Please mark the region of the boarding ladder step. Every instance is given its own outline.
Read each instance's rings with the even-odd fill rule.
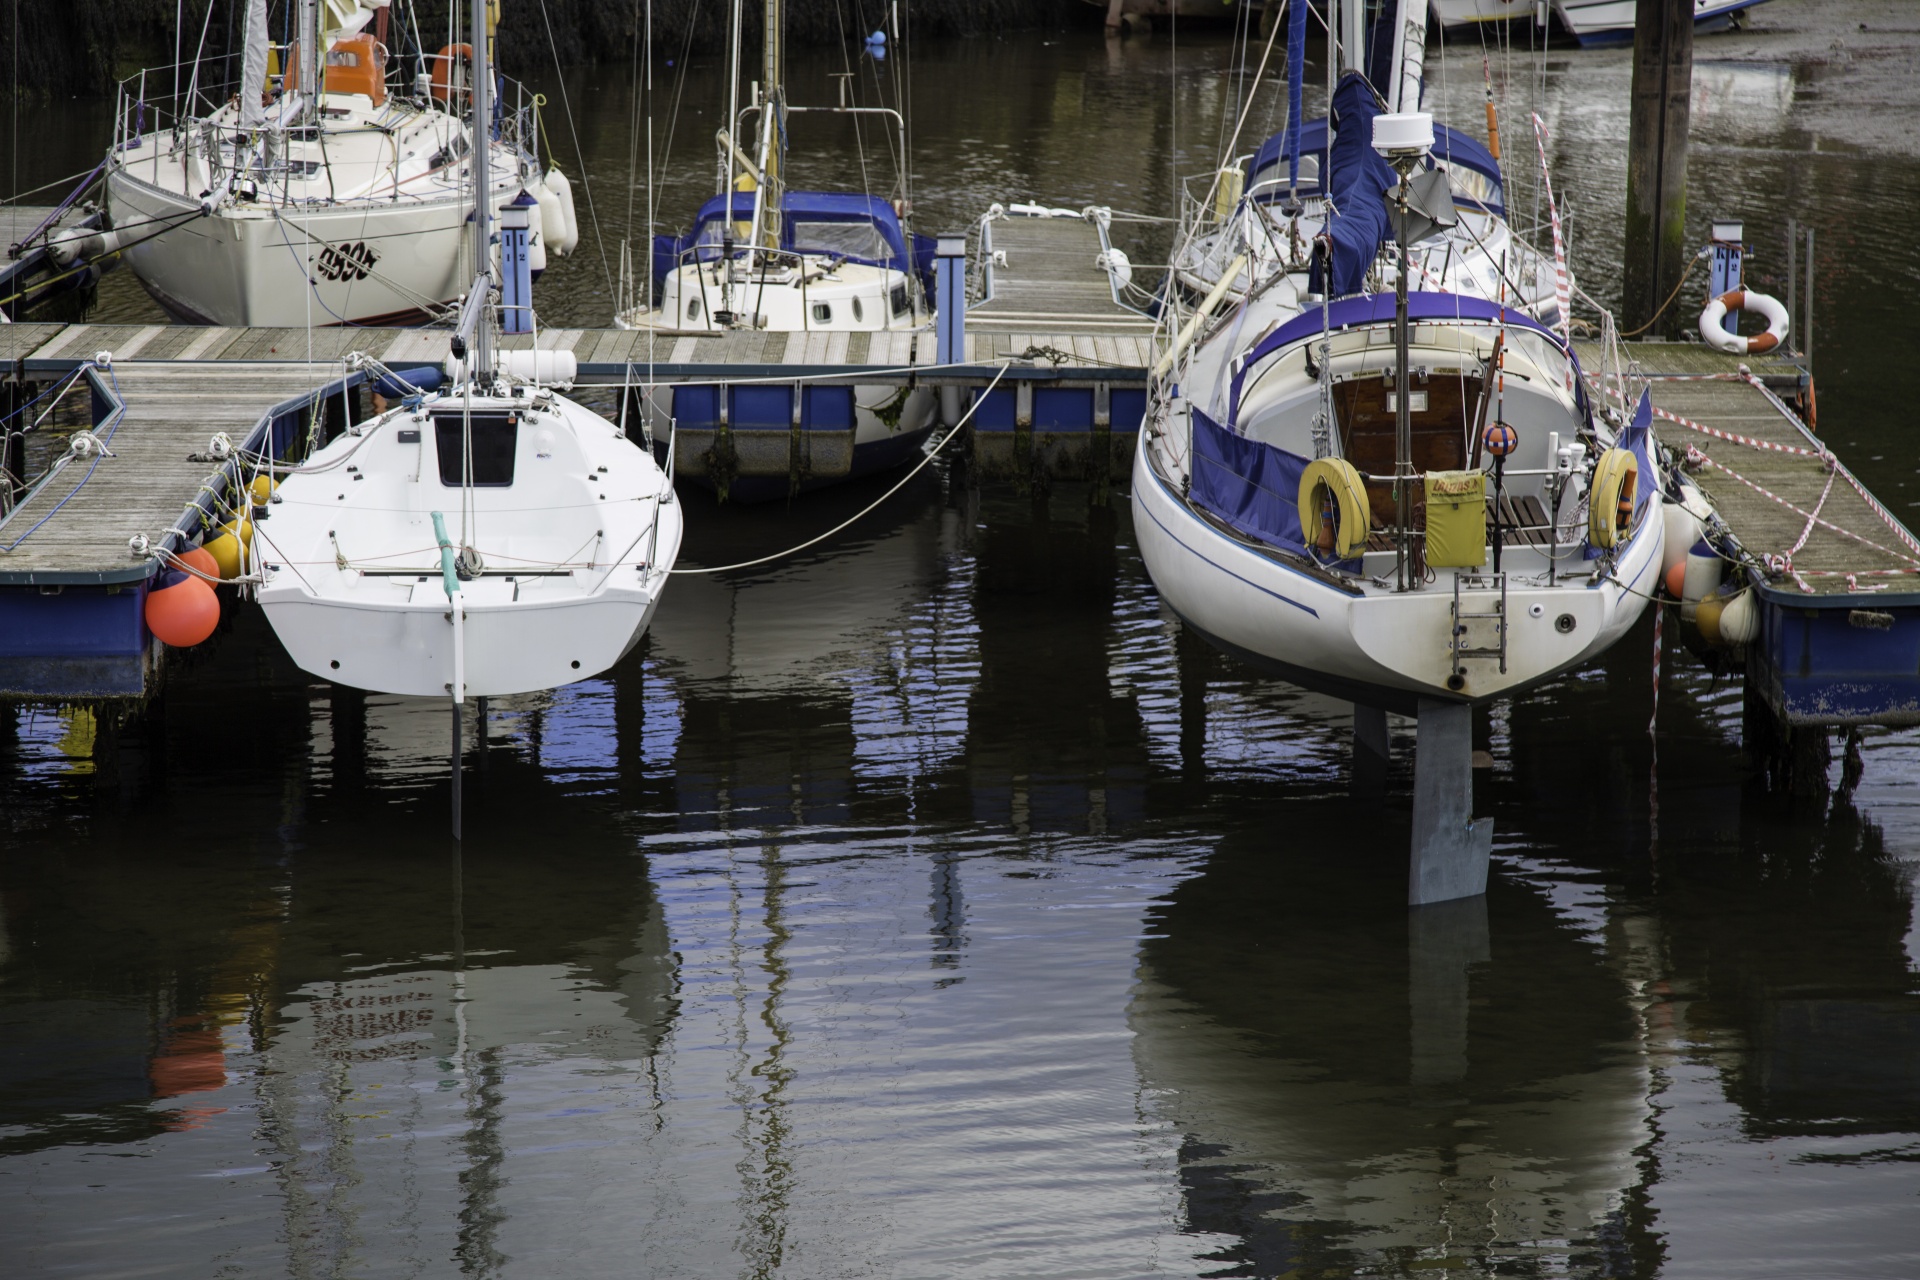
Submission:
[[[1496,658],[1502,675],[1507,673],[1507,574],[1501,572],[1492,574],[1458,573],[1454,575],[1449,636],[1452,670],[1455,675],[1464,675],[1463,660],[1471,658]],[[1465,641],[1469,622],[1491,621],[1499,643],[1493,646],[1472,646]],[[1497,591],[1498,595],[1491,611],[1469,611],[1463,608],[1462,591]]]

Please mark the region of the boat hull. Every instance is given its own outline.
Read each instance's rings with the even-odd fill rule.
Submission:
[[[1554,8],[1564,28],[1584,47],[1630,44],[1634,38],[1636,0],[1554,0]],[[1765,0],[1695,0],[1695,32],[1720,30],[1733,26],[1741,13]]]
[[[455,658],[451,614],[438,581],[423,585],[423,602],[410,608],[363,607],[322,600],[294,585],[261,591],[260,604],[283,645],[300,668],[322,678],[375,692],[420,696],[447,697]],[[610,588],[595,596],[543,604],[463,605],[465,695],[498,696],[553,688],[598,675],[613,666],[643,635],[660,600],[658,591]]]
[[[1181,619],[1217,647],[1304,688],[1410,715],[1422,699],[1474,703],[1514,695],[1600,655],[1631,628],[1655,584],[1663,540],[1662,520],[1649,520],[1624,550],[1613,581],[1589,584],[1590,567],[1579,570],[1578,585],[1535,586],[1510,581],[1507,594],[1508,648],[1505,672],[1488,657],[1465,660],[1465,685],[1450,688],[1453,592],[1441,581],[1417,592],[1357,595],[1220,531],[1193,511],[1153,468],[1144,432],[1133,475],[1136,536],[1147,568],[1164,601]],[[1490,608],[1494,592],[1468,593],[1468,611]]]

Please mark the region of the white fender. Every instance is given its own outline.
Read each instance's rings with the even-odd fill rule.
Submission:
[[[1704,537],[1705,527],[1699,518],[1682,503],[1666,500],[1663,509],[1663,520],[1665,528],[1664,547],[1659,581],[1665,584],[1673,567],[1684,562],[1690,548]]]
[[[1723,562],[1713,548],[1704,541],[1693,543],[1686,553],[1686,564],[1681,611],[1682,621],[1693,622],[1700,602],[1719,588],[1722,579]]]
[[[1725,643],[1737,646],[1750,644],[1759,636],[1760,614],[1753,588],[1747,588],[1732,597],[1725,605],[1720,618],[1720,634]]]
[[[565,256],[565,251],[558,248],[559,233],[564,230],[564,214],[558,197],[543,180],[531,188],[539,210],[539,225],[542,232],[543,252],[549,244],[553,246],[551,256]]]
[[[574,351],[543,349],[539,350],[512,349],[495,351],[497,370],[510,378],[547,386],[568,386],[577,379],[578,361]],[[449,357],[442,366],[450,383],[458,383],[465,378],[465,361]]]
[[[1699,319],[1699,330],[1704,343],[1718,350],[1739,355],[1766,353],[1781,345],[1788,332],[1789,320],[1785,307],[1770,295],[1748,290],[1733,290],[1709,302]],[[1751,339],[1728,331],[1721,325],[1729,312],[1753,310],[1767,320],[1767,332]]]
[[[559,207],[559,218],[552,226],[548,239],[550,252],[558,256],[567,256],[573,252],[579,241],[579,228],[569,179],[556,166],[550,168],[545,176],[544,186],[551,191]]]

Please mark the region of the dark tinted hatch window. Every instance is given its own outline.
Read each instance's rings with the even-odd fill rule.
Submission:
[[[472,447],[472,483],[477,486],[506,487],[513,484],[518,422],[517,415],[504,413],[475,413],[468,419],[457,413],[435,415],[434,424],[441,483],[456,487],[462,485],[462,424],[469,421]]]

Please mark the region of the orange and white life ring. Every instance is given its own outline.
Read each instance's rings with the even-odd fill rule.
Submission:
[[[466,81],[470,82],[473,63],[473,52],[470,44],[460,43],[445,46],[432,58],[433,68],[431,75],[431,95],[435,101],[446,104],[452,90],[452,74],[454,61],[459,58],[464,64]]]
[[[1751,290],[1733,290],[1709,302],[1699,319],[1699,332],[1707,345],[1724,352],[1741,355],[1766,353],[1780,346],[1788,333],[1789,319],[1785,306],[1771,296]],[[1729,312],[1752,310],[1767,320],[1767,332],[1750,339],[1725,329],[1722,323]]]

